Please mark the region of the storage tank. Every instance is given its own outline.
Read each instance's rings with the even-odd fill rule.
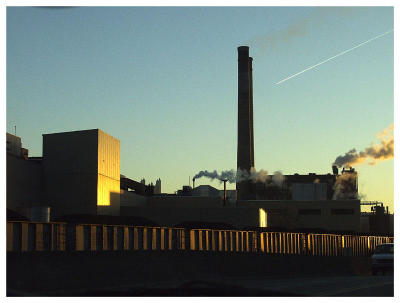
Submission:
[[[30,210],[30,220],[33,222],[50,222],[51,212],[51,208],[46,206],[42,206],[40,207],[32,207]]]

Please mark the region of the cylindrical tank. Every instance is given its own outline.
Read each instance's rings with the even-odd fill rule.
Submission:
[[[50,222],[51,212],[51,208],[46,206],[41,206],[39,207],[32,207],[30,210],[30,220],[34,222]]]

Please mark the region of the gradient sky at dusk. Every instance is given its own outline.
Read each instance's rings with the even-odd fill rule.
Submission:
[[[249,45],[253,63],[254,101],[255,167],[273,172],[279,170],[286,174],[331,173],[331,165],[335,158],[354,148],[362,150],[378,140],[375,136],[393,122],[393,32],[278,85],[278,81],[387,31],[393,29],[393,9],[389,7],[354,7],[340,8],[284,7],[222,8],[189,7],[185,8],[81,7],[60,9],[9,7],[7,13],[7,131],[14,134],[14,126],[31,156],[42,156],[42,134],[85,129],[100,128],[121,141],[121,173],[136,180],[144,178],[149,182],[161,178],[163,192],[175,192],[200,170],[226,170],[236,168],[237,128],[237,46]],[[393,159],[372,166],[362,165],[355,167],[359,173],[359,192],[368,200],[387,202],[393,212]],[[209,184],[222,189],[221,183],[202,178],[196,184]]]

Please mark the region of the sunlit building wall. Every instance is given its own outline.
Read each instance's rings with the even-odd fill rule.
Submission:
[[[119,140],[100,130],[98,130],[98,173],[97,196],[98,214],[106,214],[119,215],[120,199],[120,144]]]
[[[49,134],[43,135],[43,163],[45,179],[45,194],[47,202],[52,208],[52,213],[56,216],[72,214],[102,214],[119,215],[119,196],[120,178],[119,174],[120,164],[120,144],[118,140],[98,129]]]

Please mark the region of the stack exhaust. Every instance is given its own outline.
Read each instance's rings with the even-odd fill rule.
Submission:
[[[243,171],[250,173],[251,168],[254,167],[254,143],[253,120],[253,91],[252,84],[253,80],[252,73],[252,59],[249,55],[249,46],[240,46],[238,49],[238,138],[237,161],[237,167],[238,171]],[[236,182],[237,196],[239,200],[248,199],[252,199],[254,195],[251,182],[249,181]]]

